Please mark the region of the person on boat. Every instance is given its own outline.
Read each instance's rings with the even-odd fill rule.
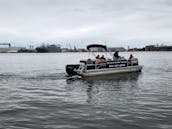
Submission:
[[[100,58],[102,60],[106,60],[106,59],[103,54]]]
[[[106,63],[106,59],[103,54],[100,58],[100,62],[98,63],[102,64],[105,64]]]
[[[119,57],[118,52],[117,50],[113,55],[113,59],[115,60],[119,59],[120,55]]]
[[[101,57],[98,55],[96,57],[96,62],[100,64],[107,62],[104,60],[106,60],[103,54]]]
[[[101,61],[100,56],[101,55],[97,55],[96,58],[96,62],[99,63]]]
[[[96,61],[98,59],[100,59],[100,55],[97,55],[96,57]]]
[[[134,57],[131,53],[129,59],[129,60],[133,60],[134,58]]]

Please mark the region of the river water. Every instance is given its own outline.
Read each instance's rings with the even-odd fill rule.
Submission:
[[[5,129],[87,129],[167,129],[172,129],[172,52],[133,52],[134,56],[139,58],[140,64],[144,66],[142,72],[143,73],[121,74],[110,76],[105,76],[81,79],[70,79],[66,76],[65,69],[66,64],[76,63],[81,59],[88,58],[87,53],[70,53],[26,54],[18,53],[0,54],[0,128]],[[119,54],[128,58],[130,53],[124,52]]]

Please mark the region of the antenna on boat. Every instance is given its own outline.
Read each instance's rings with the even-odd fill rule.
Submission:
[[[90,58],[90,51],[91,50],[87,49],[88,53],[88,58]]]
[[[107,55],[108,47],[106,50],[106,58],[107,60]],[[106,42],[105,40],[105,45],[107,48]]]

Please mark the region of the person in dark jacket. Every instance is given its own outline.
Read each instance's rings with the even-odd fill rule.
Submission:
[[[133,60],[134,58],[134,57],[131,53],[129,59],[129,60]]]
[[[121,56],[118,55],[118,51],[116,51],[113,55],[113,59],[116,60]]]

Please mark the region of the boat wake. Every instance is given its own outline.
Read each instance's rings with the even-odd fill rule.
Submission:
[[[52,73],[48,74],[41,74],[33,76],[27,76],[23,77],[23,79],[28,80],[62,80],[67,78],[65,73]]]
[[[74,81],[80,79],[82,79],[82,77],[78,75],[69,76],[67,75],[66,74],[67,80],[71,80]]]

